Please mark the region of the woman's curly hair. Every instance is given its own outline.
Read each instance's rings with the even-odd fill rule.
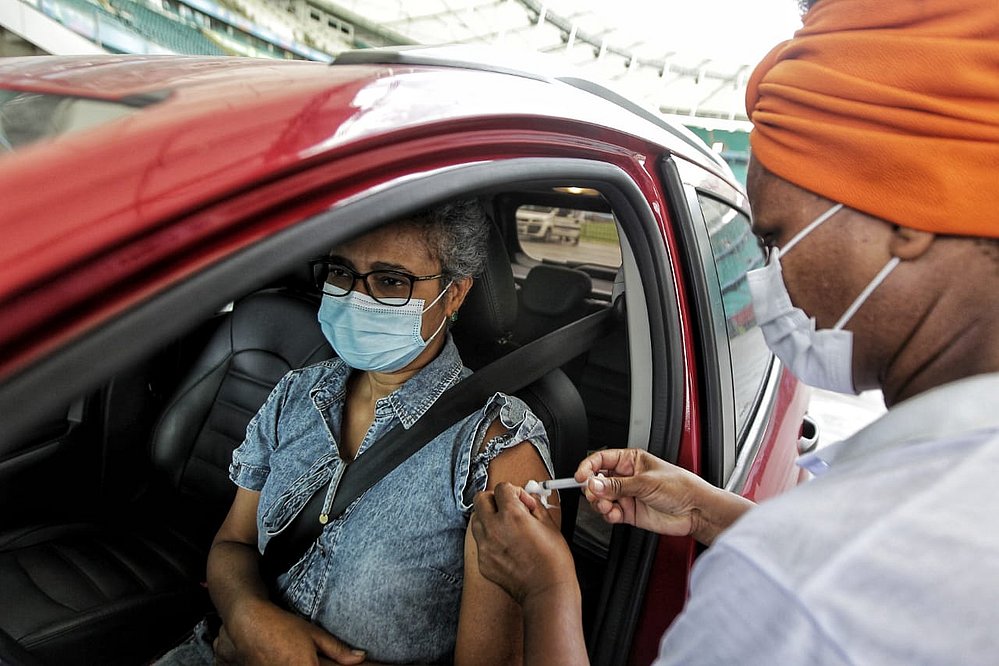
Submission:
[[[442,271],[450,280],[477,276],[482,270],[486,262],[489,219],[478,200],[468,199],[447,202],[407,217],[405,222],[422,229],[427,246],[433,256],[437,257],[442,265]]]

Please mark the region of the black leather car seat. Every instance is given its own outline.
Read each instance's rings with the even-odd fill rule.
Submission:
[[[459,318],[452,331],[464,363],[474,370],[516,348],[513,333],[519,314],[516,284],[508,256],[498,229],[491,225],[487,262],[482,274],[477,277],[461,309]],[[516,393],[544,423],[550,441],[552,460],[556,477],[571,476],[586,453],[588,431],[586,411],[578,390],[565,373],[556,368],[535,382]],[[578,505],[579,491],[562,492],[562,532],[571,543]]]
[[[585,272],[567,267],[545,264],[538,264],[530,269],[523,283],[520,293],[520,308],[513,334],[514,342],[523,344],[568,324],[588,314],[586,300],[592,290],[592,279]]]
[[[182,636],[209,606],[202,582],[209,543],[228,509],[235,490],[227,475],[232,450],[243,440],[246,425],[280,378],[288,371],[332,356],[316,320],[316,301],[286,288],[255,293],[236,303],[231,313],[222,315],[211,337],[175,392],[155,430],[149,450],[159,481],[137,506],[121,507],[94,520],[30,526],[0,534],[0,585],[5,603],[0,606],[0,629],[46,664],[133,664],[145,661]]]
[[[518,293],[519,309],[513,339],[515,344],[523,345],[596,311],[587,301],[592,291],[592,279],[586,272],[568,267],[545,264],[538,264],[531,268],[526,276]],[[585,358],[580,357],[562,365],[562,369],[577,386]]]
[[[615,318],[615,324],[611,331],[594,345],[585,357],[578,358],[562,367],[577,387],[585,405],[589,424],[590,449],[626,446],[630,420],[630,365],[626,319],[623,315]],[[523,344],[591,313],[594,307],[587,301],[592,289],[592,278],[581,270],[556,265],[538,264],[529,271],[519,293],[521,306],[513,336],[515,344]],[[613,304],[623,312],[624,303]]]

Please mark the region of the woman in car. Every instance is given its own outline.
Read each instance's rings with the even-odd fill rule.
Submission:
[[[287,374],[248,426],[245,440],[234,452],[229,476],[238,487],[234,502],[214,541],[208,560],[208,589],[224,624],[214,647],[218,661],[251,664],[360,663],[366,661],[400,663],[520,663],[521,612],[505,592],[478,574],[475,543],[466,529],[475,493],[503,481],[522,485],[531,479],[551,478],[548,445],[543,426],[520,400],[497,393],[478,413],[452,426],[382,479],[325,526],[321,536],[290,569],[273,580],[274,600],[259,572],[260,555],[272,537],[286,526],[318,487],[324,487],[329,508],[345,466],[372,448],[398,422],[410,428],[443,392],[468,374],[448,331],[484,261],[488,222],[477,202],[449,203],[374,231],[334,249],[329,257],[312,264],[324,294],[317,317],[338,358]],[[191,657],[172,653],[172,663]]]

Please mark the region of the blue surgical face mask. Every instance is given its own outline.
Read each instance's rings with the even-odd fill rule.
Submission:
[[[439,296],[425,307],[423,299],[411,299],[406,305],[398,307],[381,304],[369,296],[355,290],[342,297],[324,295],[318,314],[318,319],[324,334],[340,358],[349,366],[359,370],[381,372],[392,372],[402,369],[416,358],[444,327],[447,317],[443,318],[435,332],[425,341],[422,337],[422,315],[442,298],[450,286],[450,281]]]
[[[812,231],[839,211],[844,205],[837,204],[818,217],[788,242],[782,251],[776,248],[772,249],[767,263],[764,267],[747,272],[747,280],[756,317],[768,346],[799,380],[812,386],[842,393],[855,393],[852,372],[853,333],[843,328],[856,312],[899,263],[899,258],[893,257],[857,297],[833,328],[816,330],[815,318],[809,318],[803,310],[794,307],[783,280],[780,259]]]

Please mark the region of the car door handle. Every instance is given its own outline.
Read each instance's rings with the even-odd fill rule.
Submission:
[[[813,418],[806,414],[803,419],[797,445],[799,456],[808,453],[817,448],[819,440],[819,427]]]

